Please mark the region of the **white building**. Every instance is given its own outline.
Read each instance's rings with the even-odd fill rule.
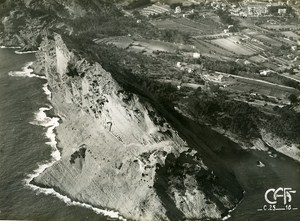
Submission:
[[[193,53],[193,58],[197,59],[200,58],[200,53]]]
[[[285,9],[278,9],[278,13],[279,15],[283,15],[287,13],[285,12],[288,11],[284,8]]]
[[[175,9],[175,13],[177,14],[181,13],[181,7],[179,6],[178,5]]]

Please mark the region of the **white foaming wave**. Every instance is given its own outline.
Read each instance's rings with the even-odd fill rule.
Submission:
[[[45,76],[41,76],[39,75],[33,74],[33,69],[29,67],[33,64],[33,62],[29,62],[27,63],[26,63],[24,67],[23,66],[22,71],[11,71],[7,74],[9,74],[9,76],[18,77],[30,77],[30,78],[34,77],[43,79],[47,79],[46,78]]]
[[[233,208],[230,210],[229,210],[227,215],[222,218],[223,221],[227,220],[227,219],[231,218],[231,215],[230,215],[235,209],[236,211],[236,208],[240,205],[244,198],[244,197],[233,207],[235,208]],[[245,195],[246,191],[243,191],[243,197]]]
[[[35,53],[38,51],[22,51],[24,52],[20,51],[15,51],[16,54],[26,54]]]
[[[22,47],[16,46],[5,46],[1,45],[0,48],[3,49],[19,49]]]
[[[51,157],[52,157],[51,161],[46,162],[42,164],[39,164],[37,169],[31,174],[29,174],[25,180],[25,185],[29,187],[38,193],[42,193],[48,195],[53,195],[55,196],[64,202],[69,206],[79,206],[85,208],[90,209],[96,213],[115,219],[126,221],[123,217],[118,214],[120,213],[110,210],[104,209],[100,209],[92,206],[88,204],[75,201],[73,201],[68,197],[61,194],[57,192],[52,188],[45,188],[39,187],[31,183],[32,180],[37,177],[41,174],[48,168],[52,166],[53,164],[61,159],[61,155],[57,147],[56,135],[54,131],[57,126],[58,128],[60,118],[56,117],[51,118],[47,116],[46,112],[52,109],[54,107],[51,106],[47,107],[43,107],[39,108],[39,111],[35,113],[35,120],[29,123],[36,125],[42,126],[47,128],[46,137],[50,140],[45,143],[52,147]],[[48,84],[47,83],[43,85],[44,91],[48,98],[51,98],[51,92],[48,88]]]
[[[51,98],[51,92],[48,87],[48,83],[44,83],[46,84],[43,84],[43,88],[42,88],[44,92],[47,96],[47,98],[50,102]]]

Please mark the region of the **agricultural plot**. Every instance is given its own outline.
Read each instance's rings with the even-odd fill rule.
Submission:
[[[221,38],[223,39],[217,39],[210,41],[212,42],[227,50],[236,53],[234,54],[245,55],[252,55],[256,53],[255,49],[250,48],[250,46],[245,46],[242,44],[235,42],[234,41],[234,40],[227,38],[228,39]]]
[[[282,24],[278,25],[264,24],[263,23],[262,27],[270,30],[278,30],[276,31],[283,30],[296,30],[300,29],[300,25],[280,25]]]
[[[205,32],[198,28],[194,27],[190,25],[188,25],[182,24],[170,19],[167,19],[163,20],[158,20],[152,21],[152,24],[156,26],[157,28],[164,29],[176,30],[196,36],[199,35],[204,34]]]
[[[190,19],[184,18],[178,18],[173,20],[175,22],[182,25],[190,27],[195,28],[202,31],[205,34],[210,34],[219,33],[223,31],[223,28],[217,23],[210,19],[206,18],[204,18],[199,21],[200,20],[195,21]]]
[[[203,40],[198,39],[194,41],[198,43],[194,45],[198,48],[199,46],[199,50],[204,49],[202,48],[206,48],[208,49],[208,53],[216,53],[223,56],[235,56],[235,54],[229,51],[222,48],[223,47],[218,47],[210,43]]]
[[[287,73],[283,73],[282,75],[287,78],[290,79],[294,80],[298,82],[300,82],[300,73],[292,75],[291,75]]]
[[[282,43],[265,35],[255,35],[257,36],[253,36],[260,41],[265,42],[263,43],[267,43],[271,45],[276,47],[280,47],[282,44]]]
[[[136,39],[132,39],[131,37],[123,36],[121,37],[114,37],[102,39],[98,39],[94,42],[99,43],[112,44],[120,48],[127,49],[130,51],[139,52],[145,52],[149,54],[150,54],[156,51],[169,52],[174,53],[177,49],[181,49],[192,50],[192,46],[183,46],[161,41],[156,40]]]
[[[298,43],[294,40],[290,40],[289,38],[277,38],[277,40],[283,43],[287,44],[291,46],[296,44]]]
[[[200,40],[193,40],[193,43],[199,52],[203,54],[204,53],[210,53],[211,50],[210,49],[207,45],[203,44]]]
[[[262,56],[258,55],[259,56],[253,56],[249,58],[250,61],[258,63],[262,63],[266,61],[268,59]]]
[[[300,91],[296,89],[291,87],[285,86],[279,83],[272,83],[268,81],[257,79],[227,74],[224,76],[230,76],[233,83],[225,89],[231,92],[238,93],[254,93],[271,97],[275,97],[284,100],[288,99],[289,94],[294,94],[298,96],[300,95]]]
[[[125,48],[129,47],[130,44],[134,42],[132,38],[130,37],[123,36],[119,37],[114,37],[99,39],[95,39],[95,41],[94,39],[95,43],[101,44],[99,43],[109,44],[113,44],[118,47],[121,48],[125,49]]]
[[[300,39],[300,36],[295,33],[291,31],[284,31],[286,32],[281,32],[282,34],[289,38],[298,39]]]
[[[239,83],[231,85],[225,89],[232,92],[244,93],[247,92],[256,93],[262,95],[274,97],[279,98],[277,99],[287,100],[290,94],[294,93],[298,95],[299,95],[299,90],[298,92],[295,88],[295,91],[291,90],[283,90],[283,89],[279,87],[261,84],[252,84],[248,82],[239,82]]]

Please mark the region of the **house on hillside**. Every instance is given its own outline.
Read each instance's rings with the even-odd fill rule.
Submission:
[[[181,13],[181,7],[179,6],[178,5],[175,9],[175,13],[177,14]]]

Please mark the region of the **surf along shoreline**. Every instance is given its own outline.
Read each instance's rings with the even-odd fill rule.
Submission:
[[[49,102],[49,104],[39,108],[39,110],[34,113],[34,120],[28,123],[30,124],[46,128],[46,133],[44,134],[48,140],[46,144],[51,147],[51,152],[50,159],[46,161],[41,162],[37,164],[38,167],[31,174],[27,174],[27,176],[24,180],[24,185],[34,191],[38,194],[52,195],[58,198],[62,201],[68,206],[78,206],[89,209],[95,212],[96,214],[103,215],[111,219],[126,220],[126,219],[119,215],[119,213],[115,211],[102,208],[98,208],[93,206],[86,203],[79,202],[72,199],[68,196],[60,193],[53,188],[40,186],[34,182],[34,178],[38,177],[42,173],[49,168],[54,164],[61,159],[61,153],[58,147],[58,142],[56,139],[56,127],[60,126],[61,119],[54,112],[53,107],[51,104],[51,92],[48,87],[47,81],[42,87],[44,94]],[[46,80],[48,79],[44,76],[35,74],[32,66],[34,63],[34,61],[26,63],[23,67],[21,71],[10,71],[8,74],[9,76],[19,78],[38,78]],[[21,52],[15,50],[15,54],[23,55],[24,54],[35,53],[35,51]],[[20,49],[20,47],[12,47],[0,46],[1,49],[7,48],[8,49]]]
[[[49,140],[46,144],[52,148],[51,159],[45,162],[38,163],[38,168],[24,180],[26,186],[38,193],[42,193],[46,195],[54,195],[68,205],[79,206],[93,210],[96,213],[115,219],[126,220],[120,216],[118,212],[97,208],[85,203],[78,202],[67,196],[67,193],[58,193],[62,192],[46,186],[39,186],[32,180],[44,171],[51,166],[61,158],[58,142],[56,139],[56,129],[61,121],[59,117],[56,116],[51,105],[46,105],[40,108],[35,114],[35,120],[29,123],[40,126],[41,126],[47,129],[46,136]],[[177,114],[174,110],[167,119],[173,121],[176,129],[183,128],[180,132],[184,138],[193,137],[191,140],[196,139],[195,145],[198,143],[198,139],[194,137],[196,134],[192,129],[199,129],[201,125],[192,122],[185,118],[177,118],[178,112]],[[17,77],[31,77],[47,80],[45,76],[34,74],[34,70],[31,68],[33,61],[25,65],[22,71],[9,72],[10,76]],[[207,129],[210,131],[207,127],[200,129],[201,137],[206,137],[210,140],[216,134],[221,137],[227,140],[225,136],[217,132],[213,133],[205,131]],[[233,208],[224,215],[223,220],[230,219],[230,214],[235,213],[234,210],[238,210],[240,203],[244,200],[245,192],[243,192],[243,196],[234,208]],[[44,93],[47,97],[47,99],[51,104],[51,93],[46,82],[43,86]],[[207,140],[202,139],[199,142],[206,144]],[[241,152],[250,152],[243,150],[241,147]],[[220,143],[224,142],[222,138],[219,142]],[[191,123],[191,127],[185,125]],[[213,144],[208,144],[210,148]],[[233,146],[239,146],[237,144]],[[186,137],[188,133],[188,137]]]
[[[24,185],[34,191],[38,194],[52,195],[58,198],[69,206],[78,206],[89,209],[93,211],[97,214],[103,215],[109,218],[121,220],[127,220],[117,212],[109,209],[99,208],[95,207],[89,204],[77,201],[63,192],[50,186],[44,186],[37,183],[33,180],[37,177],[47,169],[61,159],[61,154],[58,143],[59,141],[56,140],[56,128],[61,124],[61,118],[54,112],[54,108],[51,104],[51,92],[48,87],[48,82],[44,83],[42,88],[49,102],[49,104],[39,108],[39,110],[34,113],[34,119],[30,124],[46,128],[45,136],[50,140],[46,144],[51,147],[52,151],[49,160],[42,162],[38,163],[38,167],[30,174],[28,174],[26,179],[24,179]],[[34,61],[25,64],[21,71],[13,71],[8,73],[12,77],[21,77],[38,78],[43,79],[47,81],[46,75],[39,75],[34,73]],[[237,204],[228,213],[223,216],[222,220],[226,220],[230,217],[229,213],[236,208]],[[22,52],[16,51],[14,52],[19,55],[31,53],[35,53],[35,51]],[[19,49],[19,47],[14,47],[11,49]]]

